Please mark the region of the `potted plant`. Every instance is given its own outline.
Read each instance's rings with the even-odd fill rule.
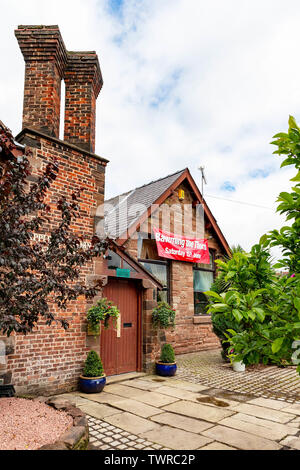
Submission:
[[[228,358],[229,356],[230,360],[233,370],[236,372],[244,372],[245,370],[245,365],[241,356],[235,353],[233,348],[229,350]]]
[[[152,321],[154,326],[164,329],[175,326],[175,321],[176,311],[166,302],[162,301],[157,304],[157,307],[153,310],[152,315]]]
[[[100,334],[101,328],[101,321],[105,322],[104,323],[104,327],[107,328],[109,327],[109,321],[111,317],[116,322],[120,314],[118,308],[110,301],[106,298],[102,298],[94,305],[89,309],[87,313],[88,329],[88,334],[96,336]]]
[[[156,362],[156,372],[158,375],[165,376],[174,376],[176,372],[177,368],[177,366],[175,360],[175,355],[173,347],[169,344],[164,344],[162,347],[161,351],[160,360]]]
[[[86,358],[84,370],[82,375],[80,375],[79,382],[79,386],[81,391],[85,393],[98,393],[102,391],[106,383],[106,376],[104,373],[103,365],[100,357],[96,352],[92,350],[88,354],[87,358]]]

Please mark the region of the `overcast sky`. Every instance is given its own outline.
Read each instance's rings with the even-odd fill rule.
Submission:
[[[39,0],[9,1],[0,0],[1,21],[0,36],[0,118],[16,135],[21,129],[24,74],[24,62],[13,32],[18,24],[58,24],[67,48],[71,50],[96,50],[99,56],[104,82],[97,106],[97,138],[96,153],[110,160],[107,170],[106,197],[110,197],[187,167],[200,187],[199,165],[204,165],[208,184],[205,188],[204,195],[230,245],[239,243],[247,250],[267,231],[282,225],[283,220],[275,212],[277,194],[290,187],[291,168],[279,169],[281,158],[272,155],[273,148],[269,143],[274,134],[287,129],[288,116],[292,113],[300,122],[300,66],[299,55],[300,33],[300,0],[161,0],[52,0],[48,2]],[[223,199],[246,202],[254,206],[234,203]]]

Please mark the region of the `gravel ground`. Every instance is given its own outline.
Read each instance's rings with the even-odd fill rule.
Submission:
[[[72,418],[62,411],[58,411],[43,403],[27,399],[17,398],[0,398],[0,450],[34,450],[46,444],[54,443],[72,424]]]

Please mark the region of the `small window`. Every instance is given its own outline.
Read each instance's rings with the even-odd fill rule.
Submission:
[[[162,265],[160,264],[148,262],[141,262],[141,263],[147,270],[149,272],[155,277],[162,283],[164,287],[167,287],[167,266],[163,264]]]
[[[195,262],[194,267],[201,269],[213,270],[215,269],[214,264],[214,256],[212,251],[210,250],[209,254],[210,256],[210,264],[196,263]]]
[[[168,263],[150,262],[152,261],[139,261],[145,268],[151,274],[160,281],[163,286],[162,290],[157,289],[157,301],[161,301],[170,302],[169,283],[169,267]]]
[[[206,308],[208,304],[208,299],[206,295],[202,292],[195,292],[194,290],[194,315],[206,315],[207,313]]]
[[[127,269],[134,273],[138,272],[128,263],[121,258],[118,254],[111,250],[109,250],[107,260],[108,269],[114,270],[119,269]]]
[[[132,272],[137,272],[130,264],[123,260],[123,269],[127,269],[131,271]]]
[[[193,275],[194,295],[194,315],[206,315],[207,313],[206,308],[208,304],[208,299],[204,293],[205,291],[209,291],[214,281],[215,269],[213,252],[210,251],[210,265],[206,264],[194,263]]]
[[[121,257],[117,254],[111,250],[109,250],[107,259],[108,265],[108,269],[114,270],[120,268],[121,268]]]
[[[205,307],[208,305],[208,300],[204,292],[211,289],[210,288],[213,283],[214,279],[213,272],[197,270],[194,269],[194,315],[200,315],[207,314]]]
[[[197,292],[201,292],[209,290],[214,280],[214,277],[213,272],[207,271],[198,270],[194,270],[194,291]]]

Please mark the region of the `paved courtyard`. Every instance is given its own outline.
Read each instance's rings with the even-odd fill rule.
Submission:
[[[258,383],[252,390],[246,390],[248,380],[242,381],[241,376],[247,377],[246,373],[235,373],[233,378],[224,383],[222,376],[214,382],[213,374],[202,380],[203,370],[199,371],[196,380],[192,371],[187,375],[187,362],[190,358],[181,358],[179,360],[179,375],[172,378],[164,378],[150,375],[107,385],[102,393],[88,395],[78,392],[59,395],[72,401],[88,415],[90,430],[90,441],[94,449],[105,450],[121,449],[126,450],[162,450],[166,449],[185,450],[233,450],[237,449],[248,450],[300,450],[300,403],[290,402],[281,397],[277,399],[258,397],[262,390]],[[234,376],[241,389],[234,388]]]
[[[299,375],[296,371],[296,367],[279,368],[276,366],[261,366],[254,368],[250,367],[243,373],[237,373],[233,371],[231,365],[225,362],[221,357],[220,350],[213,350],[197,353],[187,354],[176,357],[178,368],[177,376],[188,381],[201,384],[211,388],[243,393],[252,395],[258,397],[277,399],[283,399],[288,402],[293,403],[300,403],[300,379]],[[212,393],[218,393],[215,389]]]

